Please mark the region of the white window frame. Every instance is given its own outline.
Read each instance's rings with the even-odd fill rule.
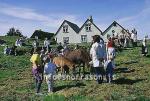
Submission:
[[[81,42],[87,42],[87,35],[81,35]]]
[[[64,25],[63,28],[63,33],[68,33],[68,25]]]
[[[90,23],[85,25],[85,30],[88,32],[92,31],[91,30],[91,24]]]
[[[69,44],[69,37],[63,37],[63,42]]]

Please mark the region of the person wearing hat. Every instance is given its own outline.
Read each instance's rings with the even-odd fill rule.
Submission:
[[[52,64],[52,59],[48,57],[45,57],[44,61],[45,61],[44,71],[44,75],[46,82],[48,86],[48,93],[52,93],[53,91],[54,80],[53,77],[56,72],[56,66],[53,62]]]

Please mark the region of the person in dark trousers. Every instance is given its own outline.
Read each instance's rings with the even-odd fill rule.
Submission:
[[[111,83],[113,81],[113,77],[115,65],[113,61],[111,60],[113,60],[113,56],[109,56],[107,60],[104,65],[106,69],[106,77],[107,83]]]
[[[13,45],[10,51],[9,55],[13,55],[16,56],[17,54],[17,46]]]
[[[99,84],[103,82],[104,69],[103,65],[104,55],[103,57],[104,53],[100,53],[103,51],[99,51],[103,49],[103,47],[101,47],[100,42],[100,37],[98,36],[93,36],[93,44],[90,50],[90,53],[92,60],[93,67],[95,76],[96,76],[96,79],[98,83]]]
[[[37,95],[41,95],[40,90],[43,79],[43,71],[41,59],[39,54],[41,53],[36,49],[35,49],[33,54],[30,60],[32,63],[32,71],[35,81],[36,86],[35,84],[36,88],[36,93]]]

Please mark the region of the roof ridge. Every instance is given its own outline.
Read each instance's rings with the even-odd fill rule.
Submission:
[[[102,35],[106,35],[104,33],[115,23],[119,25],[120,27],[126,31],[128,30],[126,29],[115,20],[103,31]]]
[[[87,19],[83,24],[80,29],[79,32],[80,32],[88,20],[89,21],[98,29],[101,33],[103,32],[99,29],[100,28],[96,26],[93,22],[93,21],[90,20],[92,19]]]

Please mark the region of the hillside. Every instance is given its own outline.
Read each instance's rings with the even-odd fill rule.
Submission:
[[[122,100],[133,101],[137,101],[150,100],[150,66],[150,54],[149,57],[142,57],[140,53],[141,48],[139,47],[126,49],[119,53],[117,53],[116,59],[116,63],[117,67],[115,71],[115,79],[113,84],[109,84],[105,83],[101,84],[98,85],[95,80],[89,81],[84,80],[80,81],[65,81],[59,80],[55,82],[55,93],[51,95],[46,95],[47,90],[47,86],[44,80],[42,87],[42,93],[45,95],[39,96],[35,95],[34,83],[32,74],[31,73],[31,65],[30,60],[29,62],[30,57],[28,54],[20,56],[7,56],[3,55],[3,46],[0,46],[0,100],[3,101],[8,101],[6,100],[13,101],[28,101],[32,100],[39,101],[43,100],[48,101],[59,101],[57,100],[64,101],[73,101],[90,101],[111,100],[116,100],[120,101]],[[9,44],[14,43],[15,39],[10,37],[8,38],[2,38],[6,41],[8,40]],[[149,45],[149,51],[150,49],[150,43]]]

